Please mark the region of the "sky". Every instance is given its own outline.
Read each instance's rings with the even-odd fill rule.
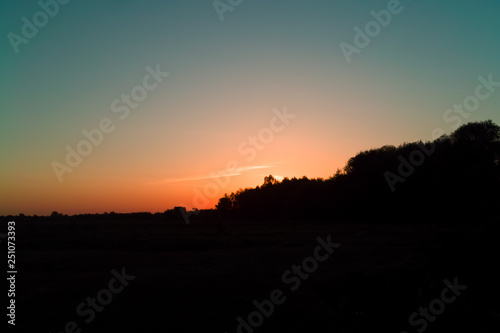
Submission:
[[[161,212],[176,206],[212,208],[225,193],[262,184],[264,176],[328,178],[358,152],[385,145],[431,139],[434,128],[449,133],[462,123],[490,119],[500,125],[500,53],[500,1],[396,1],[196,0],[134,1],[0,0],[0,154],[0,215],[48,215],[54,210],[64,214],[153,211]],[[467,101],[470,106],[465,112],[452,108]]]

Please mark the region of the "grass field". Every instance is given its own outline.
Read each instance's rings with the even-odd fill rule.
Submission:
[[[24,332],[64,332],[68,322],[74,321],[77,327],[70,327],[68,332],[154,332],[237,332],[239,315],[248,323],[248,315],[256,310],[253,300],[261,302],[270,298],[270,293],[276,289],[283,291],[282,304],[275,305],[273,313],[255,328],[240,328],[239,332],[416,332],[424,325],[411,326],[408,321],[410,315],[441,295],[445,279],[452,281],[456,278],[467,288],[432,321],[428,321],[425,332],[498,332],[500,315],[498,277],[496,272],[498,248],[495,237],[498,231],[491,226],[382,225],[321,222],[235,222],[217,223],[202,221],[188,225],[181,222],[108,220],[104,221],[45,221],[17,223],[17,330]],[[292,283],[285,283],[282,275],[294,265],[300,265],[305,258],[313,256],[318,236],[325,240],[328,236],[340,246],[292,291]],[[114,269],[119,272],[123,269],[134,278],[86,324],[90,316],[77,315],[77,306],[107,288]]]

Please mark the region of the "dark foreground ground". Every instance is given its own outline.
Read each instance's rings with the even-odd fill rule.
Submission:
[[[261,326],[254,328],[240,328],[239,332],[435,332],[500,332],[500,283],[498,270],[499,230],[491,225],[378,225],[359,223],[296,222],[280,223],[272,226],[267,222],[228,222],[224,224],[201,221],[187,225],[182,222],[140,221],[95,221],[75,222],[61,221],[27,222],[18,221],[16,237],[17,241],[16,332],[64,332],[68,322],[74,321],[78,328],[69,327],[68,332],[134,332],[238,332],[238,316],[248,322],[248,315],[257,310],[253,302],[268,300],[272,291],[278,289],[282,291],[281,304],[275,305],[273,313],[261,320],[256,312],[250,319]],[[333,242],[341,244],[326,260],[311,268],[307,278],[296,278],[291,283],[292,272],[283,280],[284,273],[313,255],[320,237],[326,241],[329,234]],[[76,310],[80,304],[100,293],[101,300],[108,302],[106,297],[113,270],[123,271],[134,278],[91,318],[87,305],[80,309],[86,313],[78,314]],[[442,301],[445,279],[468,287],[464,290],[444,293],[448,303]],[[410,315],[432,305],[434,313],[414,315],[413,327],[409,322]],[[6,233],[6,224],[2,223],[2,232]],[[292,291],[298,280],[301,286]]]

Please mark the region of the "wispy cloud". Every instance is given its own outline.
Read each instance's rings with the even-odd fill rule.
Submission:
[[[246,166],[237,168],[228,172],[227,170],[223,170],[211,173],[210,175],[207,175],[188,177],[166,178],[158,181],[144,183],[144,185],[154,185],[172,183],[180,182],[193,181],[218,178],[232,176],[238,176],[245,172],[261,169],[270,168],[275,167],[272,165],[267,166]]]

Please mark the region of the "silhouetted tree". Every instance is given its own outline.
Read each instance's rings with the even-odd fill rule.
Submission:
[[[219,211],[228,211],[232,209],[233,207],[233,203],[230,197],[226,194],[225,193],[224,197],[220,198],[217,205],[216,204],[216,209]]]
[[[264,177],[264,182],[263,186],[272,185],[274,185],[278,183],[278,182],[275,178],[275,177],[271,175]]]
[[[457,144],[471,144],[481,146],[485,146],[492,143],[496,142],[500,140],[500,127],[494,123],[490,120],[479,122],[471,122],[460,127],[450,136],[453,142]]]
[[[421,141],[405,143],[397,147],[389,146],[363,151],[348,160],[343,170],[337,170],[330,179],[285,178],[280,182],[271,175],[265,177],[263,185],[250,189],[241,189],[220,199],[217,208],[219,212],[232,211],[233,214],[248,218],[272,218],[278,216],[292,218],[332,218],[361,219],[367,221],[379,220],[384,221],[391,220],[400,221],[415,220],[421,222],[431,219],[456,218],[476,219],[480,215],[477,211],[485,200],[497,202],[500,184],[500,127],[491,121],[468,123],[449,135],[444,135],[434,141],[425,143]],[[391,192],[383,173],[389,170],[404,173],[403,181],[395,192]],[[416,155],[420,160],[416,163]]]

